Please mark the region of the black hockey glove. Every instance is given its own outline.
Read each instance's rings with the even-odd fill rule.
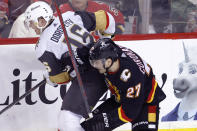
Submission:
[[[99,114],[81,123],[81,125],[84,129],[86,131],[112,131],[112,128],[111,130],[109,122],[109,118],[107,114],[108,113],[101,113],[103,114]]]
[[[85,64],[89,64],[89,52],[90,48],[95,44],[93,43],[91,43],[87,45],[80,48],[77,48],[75,52],[75,57],[79,65],[80,64],[81,65],[85,63]]]
[[[91,66],[89,62],[89,52],[90,48],[94,45],[94,43],[91,43],[87,44],[87,45],[80,48],[77,48],[74,54],[75,56],[75,58],[77,62],[79,69],[80,73],[84,73],[85,72],[89,69],[91,68]]]
[[[96,26],[96,21],[95,14],[91,12],[81,11],[77,11],[76,10],[75,15],[79,15],[81,18],[85,28],[90,32],[91,31],[95,30]]]
[[[90,48],[95,44],[93,43],[94,42],[90,43],[85,46],[78,48],[74,51],[73,51],[76,62],[80,73],[83,73],[87,71],[91,66],[89,62],[89,52]],[[63,54],[61,59],[63,60],[61,61],[65,61],[62,63],[65,63],[65,66],[69,66],[70,67],[69,70],[70,71],[66,70],[68,72],[69,72],[70,75],[70,72],[74,70],[70,56],[69,52],[67,52]]]

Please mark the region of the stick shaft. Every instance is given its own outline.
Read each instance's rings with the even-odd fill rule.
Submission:
[[[72,64],[76,73],[78,82],[82,96],[82,97],[84,101],[88,116],[90,113],[91,113],[89,103],[88,105],[87,97],[85,92],[83,83],[79,72],[78,69],[75,58],[74,57],[74,52],[73,54],[72,48],[69,41],[67,32],[65,28],[62,16],[60,11],[55,1],[53,1],[56,8],[59,19],[64,33],[64,35],[66,42],[69,52],[69,54],[71,58]]]

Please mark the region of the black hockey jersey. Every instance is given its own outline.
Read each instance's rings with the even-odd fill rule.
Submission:
[[[112,94],[116,95],[116,101],[122,105],[119,108],[114,110],[110,115],[116,122],[114,123],[118,123],[117,120],[120,122],[130,122],[138,117],[142,108],[145,103],[158,103],[161,101],[159,97],[155,95],[155,93],[157,89],[161,90],[156,81],[151,67],[144,61],[136,53],[129,49],[128,48],[120,47],[120,55],[118,59],[120,65],[119,69],[115,72],[108,72],[105,74],[106,80],[106,82]]]

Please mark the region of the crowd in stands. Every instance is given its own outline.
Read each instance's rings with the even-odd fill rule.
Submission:
[[[155,33],[172,33],[193,32],[197,32],[197,8],[195,0],[150,0],[150,3],[146,0],[141,1],[137,0],[56,0],[56,4],[57,3],[62,13],[69,11],[74,11],[81,10],[93,12],[101,9],[110,12],[114,16],[116,23],[116,34],[132,34]],[[7,38],[30,37],[38,37],[33,30],[25,28],[25,21],[24,13],[27,7],[32,3],[39,0],[0,0],[0,38]],[[55,12],[56,10],[52,1],[50,0],[41,0],[50,4]],[[53,15],[57,17],[57,12]]]

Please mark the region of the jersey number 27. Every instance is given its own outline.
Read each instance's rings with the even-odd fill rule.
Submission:
[[[129,98],[135,98],[139,97],[141,87],[141,83],[137,84],[136,86],[128,88],[127,90],[127,94],[126,97]]]

